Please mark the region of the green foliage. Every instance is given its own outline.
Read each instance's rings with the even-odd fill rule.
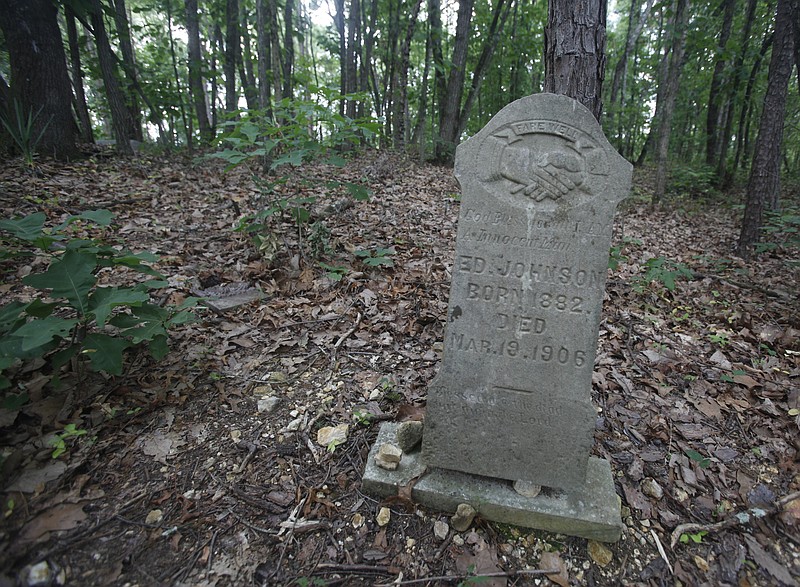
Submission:
[[[692,271],[683,263],[678,263],[662,257],[655,257],[646,261],[644,275],[640,277],[636,286],[638,289],[643,290],[646,285],[654,281],[662,284],[665,288],[671,292],[675,290],[676,280],[681,279],[691,279],[693,275]]]
[[[378,247],[372,250],[357,250],[353,253],[362,260],[364,264],[371,267],[377,267],[382,266],[389,267],[393,267],[394,263],[390,256],[394,254],[395,250],[392,248],[386,248]]]
[[[765,211],[764,226],[763,225],[764,241],[755,245],[755,252],[760,253],[781,248],[800,250],[800,205],[788,205],[779,211]],[[799,260],[794,260],[792,264],[800,264]]]
[[[59,369],[75,357],[87,359],[91,369],[117,375],[122,373],[124,353],[129,348],[143,344],[154,358],[161,359],[167,352],[167,330],[192,318],[189,309],[197,300],[190,299],[180,307],[163,308],[150,302],[150,291],[165,286],[164,278],[149,265],[156,258],[148,253],[136,253],[104,243],[98,239],[72,238],[69,229],[75,222],[89,222],[102,227],[110,225],[112,214],[101,209],[71,216],[58,227],[45,228],[45,214],[40,212],[21,218],[0,220],[0,230],[11,236],[0,240],[0,259],[7,260],[19,257],[45,256],[45,270],[23,277],[22,282],[42,292],[47,296],[28,302],[15,301],[0,307],[0,369],[5,372],[19,362],[42,357],[48,357],[53,372],[52,383],[58,385]],[[96,274],[102,269],[116,273],[127,270],[155,278],[129,286],[98,286]],[[0,389],[10,387],[10,380],[0,373]]]
[[[614,271],[618,269],[620,264],[628,261],[628,257],[623,254],[623,252],[627,245],[631,244],[640,245],[642,241],[629,237],[624,237],[622,243],[612,246],[609,253],[608,268]]]
[[[0,114],[0,120],[21,153],[25,161],[29,166],[33,164],[36,149],[50,123],[49,119],[42,127],[37,134],[35,131],[35,123],[42,109],[41,107],[35,114],[31,110],[26,114],[20,101],[14,98],[13,103],[14,108],[13,117]]]
[[[711,462],[709,458],[704,456],[700,453],[696,451],[688,448],[685,452],[686,456],[698,463],[699,468],[705,469],[709,467]]]
[[[326,271],[325,276],[333,281],[340,281],[347,273],[347,268],[342,266],[333,266],[323,262],[318,262],[319,266],[323,268]]]
[[[679,539],[681,543],[686,544],[691,540],[693,542],[697,544],[702,543],[703,537],[709,533],[706,531],[700,531],[696,533],[682,533]]]
[[[54,460],[67,451],[66,441],[72,438],[77,438],[87,434],[87,430],[83,429],[78,429],[75,424],[70,424],[66,425],[61,433],[55,435],[50,442],[54,449],[52,457]]]

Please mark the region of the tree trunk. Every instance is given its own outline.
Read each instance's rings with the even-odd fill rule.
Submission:
[[[455,152],[455,148],[459,138],[458,134],[461,100],[463,95],[467,55],[470,35],[470,29],[474,0],[460,0],[456,26],[456,31],[449,75],[445,92],[440,98],[440,131],[439,140],[436,145],[436,159],[440,161],[451,161]]]
[[[80,123],[80,132],[81,140],[85,143],[93,144],[94,140],[91,121],[87,105],[83,84],[83,77],[81,63],[79,41],[76,23],[76,16],[69,4],[65,4],[65,16],[67,31],[73,82],[73,88],[75,95],[76,109]]]
[[[294,89],[293,80],[293,75],[295,55],[294,48],[294,4],[295,0],[285,0],[284,11],[284,23],[285,27],[284,40],[284,57],[282,65],[283,69],[283,98],[292,98]]]
[[[240,53],[239,32],[239,4],[238,0],[226,0],[225,58],[224,66],[225,82],[225,108],[227,113],[231,113],[238,110],[238,96],[236,88],[236,81],[237,59]]]
[[[270,38],[270,32],[268,28],[271,24],[272,20],[269,13],[271,6],[270,0],[257,0],[256,6],[257,16],[258,75],[259,97],[260,108],[266,112],[268,118],[271,118],[271,75],[270,66],[272,60]]]
[[[112,128],[117,152],[122,155],[132,155],[133,151],[130,142],[130,131],[132,124],[129,119],[130,113],[125,100],[125,96],[115,70],[113,53],[106,32],[104,20],[104,14],[100,0],[92,0],[91,20],[103,82],[112,120]]]
[[[408,77],[410,58],[410,48],[420,8],[423,0],[417,0],[413,6],[406,29],[406,33],[400,48],[400,56],[399,63],[395,67],[396,88],[399,88],[399,95],[394,96],[393,111],[393,140],[394,148],[398,150],[404,150],[407,141],[408,91]]]
[[[177,57],[175,47],[174,36],[172,30],[172,15],[171,0],[166,1],[167,23],[170,47],[170,53],[173,73],[177,90],[177,94],[179,97],[179,108],[186,138],[188,151],[192,152],[193,148],[192,134],[189,121],[187,118],[186,109],[184,104],[183,91],[177,63]]]
[[[760,238],[764,208],[775,210],[779,207],[781,149],[789,79],[792,73],[793,51],[793,26],[791,21],[792,11],[789,0],[778,0],[776,12],[773,47],[769,68],[767,89],[762,112],[748,186],[744,216],[737,249],[739,255],[746,258],[750,255],[753,246]]]
[[[663,91],[663,106],[658,121],[658,132],[656,146],[656,176],[653,203],[658,205],[663,198],[666,190],[667,164],[673,114],[679,88],[679,77],[684,64],[685,48],[689,17],[689,0],[675,0],[673,41],[666,78],[661,83],[665,84]]]
[[[719,183],[723,190],[729,189],[733,180],[733,173],[728,171],[727,159],[736,107],[739,101],[739,95],[744,65],[744,61],[749,49],[751,31],[757,5],[757,0],[748,0],[744,28],[742,33],[741,48],[738,54],[734,65],[732,86],[728,108],[725,118],[725,124],[720,139],[720,152],[716,175]]]
[[[717,50],[717,57],[712,76],[709,92],[708,107],[706,113],[706,164],[714,167],[718,160],[720,140],[718,128],[720,120],[721,89],[727,61],[725,57],[727,44],[730,36],[736,2],[735,0],[723,0],[724,17]]]
[[[487,69],[492,60],[494,51],[499,42],[500,33],[502,32],[515,0],[496,0],[492,21],[488,33],[485,37],[484,43],[475,68],[467,97],[464,104],[459,113],[457,137],[461,137],[464,131],[474,102],[479,92]]]
[[[248,23],[248,15],[244,2],[240,7],[240,33],[241,37],[240,50],[237,60],[239,67],[239,74],[248,109],[255,110],[259,108],[259,101],[258,90],[256,84],[252,57]]]
[[[359,0],[350,0],[348,12],[347,23],[345,57],[346,82],[345,87],[345,95],[357,92],[358,76],[358,59],[360,55],[360,47],[357,42],[361,19],[361,12]],[[356,117],[357,104],[355,100],[347,99],[345,102],[345,107],[344,112],[346,116],[352,119]]]
[[[570,0],[550,0],[548,6],[548,23],[545,30],[545,73],[544,92],[566,95],[575,99],[588,108],[599,121],[602,110],[602,85],[605,73],[606,13],[606,0],[588,0],[581,2]]]
[[[742,107],[740,113],[736,138],[737,143],[733,171],[738,170],[744,152],[746,158],[750,121],[750,117],[752,110],[752,96],[753,90],[757,76],[767,52],[772,45],[774,37],[774,33],[770,32],[766,34],[758,55],[753,64],[745,91]]]
[[[185,0],[186,23],[188,40],[188,66],[189,86],[198,122],[201,142],[206,144],[210,143],[214,136],[209,120],[202,74],[202,60],[199,29],[199,19],[197,11],[197,0]]]
[[[39,153],[51,155],[59,159],[71,159],[78,154],[75,140],[76,126],[71,113],[72,95],[64,50],[57,19],[57,10],[54,4],[48,0],[0,0],[0,27],[3,31],[10,61],[10,94],[9,107],[15,99],[20,105],[24,115],[36,115],[34,123],[34,138],[44,131],[37,147]]]
[[[127,82],[124,92],[129,113],[127,119],[129,126],[128,135],[131,140],[143,141],[142,120],[142,113],[138,102],[137,91],[138,85],[135,60],[125,0],[114,0],[114,17],[119,39],[119,46],[122,56],[122,64]]]

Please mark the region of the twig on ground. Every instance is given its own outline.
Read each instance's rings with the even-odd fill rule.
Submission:
[[[336,355],[339,349],[343,342],[357,330],[363,318],[362,313],[359,312],[357,316],[356,321],[352,328],[350,329],[341,336],[334,345],[333,350],[332,356],[332,360],[335,360]]]
[[[671,547],[674,548],[679,541],[682,534],[688,533],[709,532],[713,532],[732,527],[750,524],[754,518],[762,518],[776,513],[782,510],[785,505],[799,498],[800,498],[800,490],[787,495],[775,501],[772,507],[766,508],[754,507],[729,517],[719,522],[711,524],[699,524],[695,523],[681,524],[674,529],[671,535]]]
[[[546,569],[524,569],[524,570],[479,574],[474,575],[470,574],[464,575],[446,575],[407,580],[401,580],[388,583],[377,584],[376,587],[391,587],[399,585],[410,585],[436,581],[443,581],[452,582],[465,580],[467,579],[479,581],[484,578],[512,578],[526,576],[557,575],[560,570]]]

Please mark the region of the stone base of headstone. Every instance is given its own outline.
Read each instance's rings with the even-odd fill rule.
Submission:
[[[398,468],[391,472],[375,465],[375,456],[380,446],[386,443],[396,444],[397,423],[384,423],[368,458],[362,484],[362,492],[381,498],[397,495],[399,489],[419,477],[413,487],[412,498],[415,503],[439,511],[454,512],[460,503],[469,503],[483,518],[493,521],[607,542],[616,542],[621,536],[623,526],[621,521],[620,500],[615,492],[610,465],[607,461],[590,456],[585,484],[569,491],[551,491],[546,489],[534,498],[525,497],[514,491],[512,482],[437,468],[427,468],[419,451],[404,454]]]

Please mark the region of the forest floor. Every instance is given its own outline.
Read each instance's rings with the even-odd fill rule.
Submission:
[[[160,363],[132,351],[123,377],[65,373],[60,391],[51,391],[46,369],[18,370],[14,382],[31,397],[28,404],[0,410],[2,521],[0,528],[0,585],[29,585],[33,575],[51,573],[55,585],[548,585],[782,585],[800,581],[800,411],[800,306],[796,249],[777,248],[746,263],[733,255],[740,214],[729,205],[676,196],[663,211],[648,208],[648,174],[638,171],[633,196],[621,206],[614,237],[617,266],[609,274],[591,395],[600,412],[593,453],[610,461],[626,527],[619,543],[607,544],[477,520],[463,533],[448,527],[449,515],[417,507],[403,494],[383,505],[359,490],[366,457],[381,421],[417,419],[423,415],[427,387],[440,361],[458,211],[458,187],[450,170],[376,153],[359,156],[342,169],[316,164],[297,170],[270,196],[259,190],[244,167],[225,173],[220,163],[152,153],[123,161],[101,152],[73,164],[38,163],[32,171],[19,162],[5,163],[0,174],[2,217],[45,211],[52,222],[82,211],[109,208],[116,216],[108,237],[161,256],[155,267],[170,280],[160,300],[173,304],[198,293],[222,298],[215,308],[197,307],[197,320],[173,330],[170,353]],[[260,248],[244,233],[234,231],[242,214],[262,208],[273,198],[317,197],[301,233],[288,215],[275,215],[261,234]],[[4,299],[31,297],[17,279],[31,270],[30,264],[5,262]],[[369,201],[352,201],[342,188],[324,187],[326,179],[365,181],[372,193]],[[318,429],[348,424],[346,440],[333,448],[318,443]],[[264,297],[229,310],[219,304],[253,292],[258,287]],[[64,440],[66,452],[52,458],[55,435]],[[391,517],[380,526],[376,517],[388,504]],[[85,435],[63,435],[68,423]]]

